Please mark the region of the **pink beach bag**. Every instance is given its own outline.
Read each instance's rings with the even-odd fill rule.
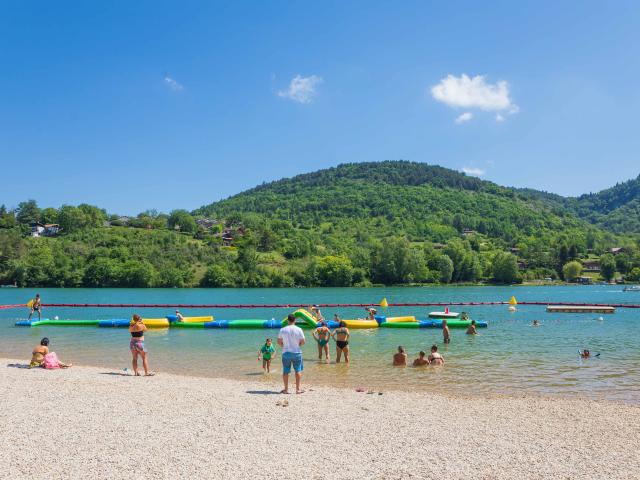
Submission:
[[[55,369],[60,368],[60,363],[57,356],[55,352],[50,352],[44,356],[43,363],[43,365],[45,369]]]

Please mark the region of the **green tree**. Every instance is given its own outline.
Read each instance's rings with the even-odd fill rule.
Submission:
[[[227,288],[234,287],[235,285],[232,274],[225,266],[216,264],[208,267],[202,280],[201,285],[205,287],[220,288]]]
[[[60,228],[66,233],[76,232],[88,226],[88,220],[84,212],[76,206],[64,205],[58,210],[58,223],[60,224]]]
[[[21,224],[29,224],[40,221],[40,211],[35,200],[29,200],[25,202],[20,202],[16,210],[16,220]]]
[[[53,208],[43,208],[40,213],[40,221],[45,224],[53,224],[58,223],[58,213],[57,209]]]
[[[640,267],[634,267],[628,274],[625,278],[625,280],[633,282],[639,282],[640,280]]]
[[[453,262],[447,255],[443,254],[438,254],[430,259],[429,264],[429,268],[434,271],[438,271],[438,279],[440,283],[447,283],[451,282],[453,271],[454,269]]]
[[[563,266],[563,273],[564,279],[568,282],[575,282],[581,274],[583,267],[581,263],[574,260],[567,263]]]
[[[167,224],[169,228],[174,229],[180,230],[181,232],[194,233],[197,231],[197,225],[194,218],[190,213],[185,210],[173,210],[170,214],[167,220]]]
[[[336,256],[325,256],[327,257],[322,257],[317,260],[317,274],[322,286],[337,287],[346,287],[351,285],[353,276],[353,267],[350,260],[348,258]]]
[[[508,284],[517,282],[519,280],[517,260],[515,256],[510,253],[504,252],[497,252],[493,258],[492,267],[493,280],[498,283],[503,283]]]
[[[610,282],[614,278],[616,270],[616,262],[614,256],[611,254],[606,254],[601,256],[600,260],[601,270],[601,274],[605,281]]]

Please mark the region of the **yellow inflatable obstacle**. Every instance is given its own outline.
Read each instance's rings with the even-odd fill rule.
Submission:
[[[143,318],[142,320],[144,324],[147,328],[168,328],[170,325],[169,319],[165,318],[147,319]]]
[[[343,320],[345,323],[347,328],[354,329],[361,329],[378,328],[378,323],[376,320],[360,319],[354,320],[356,319],[351,319],[347,320]]]
[[[396,323],[413,322],[417,322],[416,317],[414,316],[402,316],[400,317],[387,317],[385,321],[385,323]]]
[[[182,323],[196,323],[209,322],[213,321],[214,317],[212,316],[200,316],[198,317],[184,317],[182,321]]]

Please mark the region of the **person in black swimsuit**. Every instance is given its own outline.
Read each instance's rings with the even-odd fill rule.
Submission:
[[[344,353],[345,363],[349,363],[349,341],[350,333],[344,321],[340,321],[340,325],[339,328],[335,329],[331,336],[336,342],[336,363],[340,363],[342,354]]]
[[[131,335],[130,346],[130,350],[132,354],[132,365],[135,375],[139,376],[137,359],[138,361],[138,356],[142,357],[145,376],[150,376],[155,375],[149,371],[148,366],[147,351],[144,342],[144,333],[147,329],[147,328],[139,315],[134,314],[129,330]]]

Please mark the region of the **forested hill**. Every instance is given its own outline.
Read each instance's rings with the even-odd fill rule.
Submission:
[[[387,161],[378,163],[363,163],[347,164],[262,185],[227,199],[199,209],[194,213],[224,218],[241,213],[251,213],[271,219],[291,222],[295,227],[312,228],[328,222],[340,224],[344,229],[361,228],[378,237],[397,232],[436,242],[446,242],[451,236],[471,230],[512,243],[523,237],[542,231],[564,233],[571,229],[581,229],[582,236],[587,232],[586,224],[567,212],[547,205],[542,201],[483,180],[441,167],[405,161]]]
[[[585,194],[578,197],[563,197],[559,195],[528,189],[515,190],[523,197],[540,201],[552,208],[563,209],[587,221],[592,224],[597,225],[608,231],[619,233],[640,233],[640,175],[637,178],[618,184],[613,187],[594,193]]]
[[[348,164],[265,184],[191,212],[177,209],[167,214],[149,210],[128,218],[88,205],[41,208],[32,200],[22,202],[14,209],[0,205],[0,283],[20,286],[159,287],[203,286],[208,287],[366,286],[373,284],[409,284],[465,282],[511,283],[523,280],[554,279],[578,280],[583,271],[604,281],[624,276],[626,280],[640,281],[640,245],[637,235],[613,233],[636,225],[623,214],[638,207],[637,179],[598,194],[571,199],[532,190],[515,190],[438,166],[402,161]]]

